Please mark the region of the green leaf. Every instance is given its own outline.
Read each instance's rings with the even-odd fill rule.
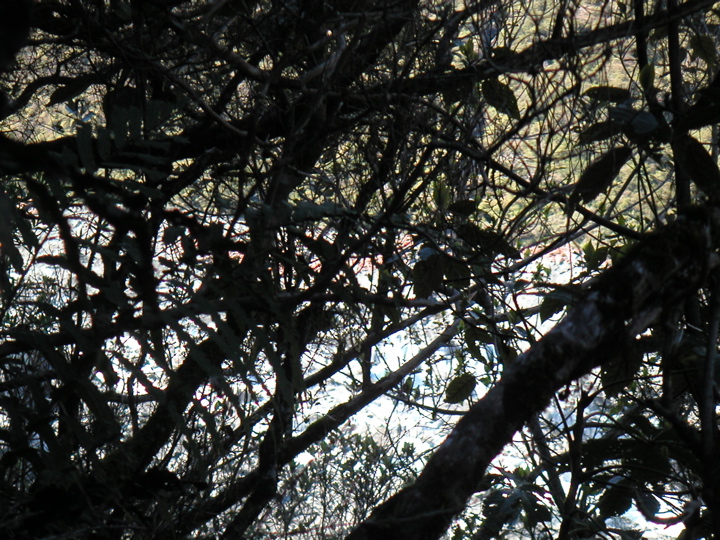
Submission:
[[[720,123],[720,89],[712,83],[696,92],[695,102],[685,113],[680,119],[678,127],[678,131],[684,131],[698,129],[705,126]]]
[[[101,161],[107,160],[112,154],[114,150],[114,146],[111,131],[104,127],[98,127],[96,133],[96,137],[97,153]]]
[[[621,132],[617,125],[610,120],[603,121],[593,124],[582,131],[579,136],[579,144],[584,145],[600,141],[609,139]]]
[[[158,128],[168,120],[170,119],[176,108],[175,104],[167,101],[159,100],[149,100],[144,107],[144,122],[146,130],[151,131]]]
[[[23,270],[23,264],[24,266],[22,255],[15,245],[13,237],[13,230],[9,223],[5,222],[4,220],[0,220],[0,243],[2,246],[4,256],[7,257],[14,270],[20,274]],[[7,276],[1,274],[3,279]],[[1,281],[0,285],[5,285]]]
[[[474,44],[472,39],[466,39],[465,43],[461,46],[460,51],[468,62],[475,60],[478,56],[477,52],[474,49]]]
[[[609,246],[603,246],[596,249],[591,242],[588,242],[582,247],[585,261],[585,265],[588,271],[593,271],[598,270],[600,265],[606,260],[609,254]]]
[[[50,106],[65,102],[75,98],[81,94],[91,85],[96,82],[98,78],[96,74],[92,73],[93,74],[78,77],[73,79],[68,83],[62,86],[58,86],[52,94],[46,106]]]
[[[419,298],[428,298],[433,292],[437,290],[442,281],[444,273],[444,263],[442,254],[433,254],[424,260],[420,260],[414,265],[412,273],[415,295]]]
[[[461,223],[455,229],[458,236],[473,248],[477,248],[482,254],[492,259],[499,254],[510,258],[519,259],[520,255],[519,251],[513,246],[499,233],[492,230],[482,229],[472,223]]]
[[[22,273],[24,264],[22,255],[16,246],[14,235],[16,228],[18,222],[24,221],[23,217],[19,216],[13,201],[8,196],[3,189],[0,189],[0,212],[4,218],[0,220],[0,245],[2,248],[2,254],[7,258],[14,269],[19,273]]]
[[[88,173],[94,173],[97,169],[93,147],[93,134],[91,126],[84,124],[78,127],[76,138],[78,150],[78,153],[81,165]]]
[[[567,306],[572,306],[580,296],[581,290],[578,286],[567,285],[565,286],[559,286],[545,295],[539,309],[539,314],[542,322],[544,322],[557,313],[561,311]]]
[[[540,490],[539,486],[527,486],[529,487],[520,491],[520,498],[522,506],[527,516],[528,522],[531,526],[535,526],[539,523],[544,522],[548,522],[552,520],[552,513],[550,509],[541,504],[537,497],[526,489],[531,488]]]
[[[504,525],[510,522],[516,518],[520,509],[520,490],[516,489],[506,495],[503,490],[492,491],[486,498],[483,504],[483,515],[485,519],[481,528],[479,538],[497,538]]]
[[[456,289],[463,289],[470,286],[471,270],[468,264],[459,260],[447,258],[443,263],[444,273],[450,286]]]
[[[445,402],[452,404],[460,403],[470,397],[476,386],[477,382],[475,376],[469,373],[464,373],[454,378],[448,385],[445,394]]]
[[[465,330],[464,336],[466,345],[468,350],[474,359],[482,363],[482,364],[486,364],[487,361],[484,356],[483,353],[478,344],[479,339],[475,337],[476,332],[473,332],[477,329],[474,327],[470,327]]]
[[[467,103],[468,101],[472,101],[472,97],[474,84],[473,79],[469,77],[458,75],[450,82],[452,83],[442,90],[442,96],[447,106],[448,106],[458,103]]]
[[[720,104],[716,104],[705,107],[700,107],[694,106],[690,108],[682,119],[678,129],[687,130],[694,130],[707,126],[720,123]]]
[[[687,135],[673,145],[676,156],[686,173],[699,189],[712,200],[716,201],[720,199],[720,172],[716,161],[710,154],[704,145],[691,136]]]
[[[662,25],[657,27],[651,31],[648,37],[648,41],[652,43],[660,41],[665,39],[669,34],[669,25]]]
[[[621,480],[618,484],[611,486],[601,497],[597,505],[602,518],[606,518],[620,516],[629,510],[632,504],[633,499],[632,494],[632,490],[624,485],[625,481]]]
[[[660,504],[656,497],[652,493],[648,492],[642,492],[636,494],[636,505],[641,506],[643,508],[641,512],[645,516],[656,516],[660,509]]]
[[[634,381],[634,377],[642,365],[643,357],[642,351],[631,342],[623,349],[622,353],[611,359],[603,364],[600,375],[604,392],[608,398],[616,397],[620,392],[626,388]]]
[[[655,67],[653,63],[649,63],[641,69],[638,77],[639,83],[641,87],[646,95],[650,93],[654,86],[655,76]]]
[[[717,49],[714,41],[711,35],[703,33],[704,34],[696,33],[690,39],[689,46],[691,50],[691,58],[695,59],[699,58],[704,61],[711,70],[714,70],[717,60]]]
[[[469,342],[475,342],[485,344],[494,344],[495,340],[494,336],[489,332],[485,329],[479,326],[473,325],[467,327],[465,334],[466,340]]]
[[[477,209],[477,204],[475,200],[469,199],[464,200],[459,200],[452,203],[448,206],[448,211],[452,213],[464,216],[469,216],[473,214]]]
[[[575,187],[573,194],[573,198],[579,198],[586,203],[590,202],[610,187],[624,165],[630,157],[632,153],[631,147],[626,146],[620,146],[611,149],[594,162],[588,166],[581,176]]]
[[[439,209],[443,209],[447,208],[450,203],[451,194],[450,189],[446,183],[441,181],[437,181],[433,183],[433,197],[436,204]]]
[[[178,239],[184,235],[185,231],[185,227],[179,226],[168,226],[165,230],[162,237],[162,241],[165,245],[174,244]]]
[[[511,88],[507,84],[503,83],[496,79],[489,79],[482,82],[482,93],[487,103],[498,111],[511,117],[516,120],[520,120],[520,112],[518,106],[517,100]]]
[[[327,202],[320,204],[307,201],[300,201],[297,205],[293,206],[290,220],[295,223],[299,222],[319,220],[329,216],[337,217],[341,216],[345,213],[341,205],[333,202]]]
[[[599,101],[606,101],[616,103],[621,103],[631,98],[630,92],[628,89],[609,86],[595,86],[586,90],[582,95],[591,99]]]

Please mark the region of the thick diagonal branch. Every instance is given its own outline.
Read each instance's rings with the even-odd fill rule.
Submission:
[[[352,540],[389,538],[415,540],[439,538],[475,491],[490,463],[523,425],[545,408],[557,390],[619,354],[629,341],[652,324],[663,310],[684,300],[697,291],[709,267],[717,265],[717,257],[713,254],[720,215],[698,210],[640,241],[632,251],[615,266],[604,273],[584,297],[553,330],[524,354],[507,370],[498,384],[462,418],[449,436],[429,461],[417,481],[382,504],[347,537]]]

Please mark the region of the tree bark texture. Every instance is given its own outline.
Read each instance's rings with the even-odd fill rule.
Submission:
[[[654,323],[663,311],[677,305],[696,292],[709,272],[717,268],[719,260],[715,251],[720,223],[720,209],[692,208],[670,224],[643,238],[615,265],[603,273],[571,309],[563,320],[505,370],[501,380],[463,416],[451,433],[431,458],[415,483],[407,487],[376,508],[374,512],[347,536],[352,540],[405,540],[439,539],[475,492],[489,465],[519,429],[547,406],[556,391],[620,354],[630,341]]]

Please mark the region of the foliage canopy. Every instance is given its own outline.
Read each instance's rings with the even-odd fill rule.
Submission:
[[[0,142],[0,450],[0,531],[5,538],[441,538],[639,538],[652,526],[675,525],[683,540],[717,537],[720,525],[720,445],[717,431],[720,202],[718,157],[720,12],[710,0],[620,1],[265,0],[8,0],[0,8],[0,68],[4,85]]]

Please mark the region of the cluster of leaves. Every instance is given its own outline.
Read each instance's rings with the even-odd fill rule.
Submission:
[[[31,32],[0,33],[0,55],[5,90],[0,138],[0,318],[0,531],[3,537],[181,538],[185,537],[438,538],[451,526],[452,538],[486,539],[514,534],[530,538],[636,537],[641,524],[618,521],[633,506],[645,522],[686,524],[685,539],[701,538],[720,523],[715,353],[718,323],[712,209],[720,196],[720,177],[709,132],[720,119],[714,46],[720,14],[707,1],[669,2],[667,10],[636,0],[631,11],[623,2],[560,3],[371,1],[158,0],[132,1],[15,0],[0,8],[0,31],[12,20]],[[606,357],[556,376],[539,362],[519,399],[480,400],[530,365],[520,350],[535,345],[548,322],[599,295],[587,289],[611,265],[615,271],[599,290],[628,313],[602,311],[595,320],[632,339],[607,349]],[[511,425],[475,452],[448,460],[462,466],[436,467],[468,428],[482,434],[472,408],[425,468],[418,435],[392,426],[432,425],[437,443],[469,402],[491,411],[483,423]],[[568,280],[546,261],[561,249],[573,252]],[[522,425],[509,456],[480,481],[487,466]],[[646,231],[684,212],[690,223],[647,237]],[[371,430],[361,412],[370,406],[391,427]],[[652,263],[667,284],[641,272],[623,257]]]

